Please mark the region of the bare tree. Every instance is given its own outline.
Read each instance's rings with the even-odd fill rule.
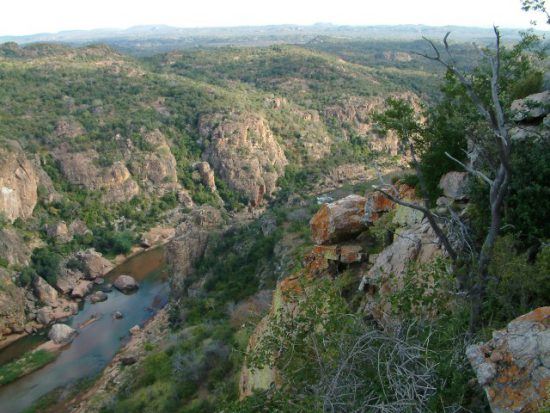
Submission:
[[[472,308],[470,322],[470,331],[474,331],[479,326],[482,305],[485,295],[488,278],[488,270],[492,255],[493,248],[500,229],[502,217],[502,208],[509,185],[510,173],[510,157],[511,143],[507,125],[506,114],[501,104],[500,95],[501,48],[500,44],[501,38],[498,28],[494,27],[496,40],[495,53],[486,55],[491,66],[490,102],[486,104],[476,91],[471,80],[466,77],[457,67],[449,47],[448,40],[450,33],[447,33],[443,40],[446,57],[444,58],[441,52],[434,42],[426,38],[434,53],[433,55],[425,54],[420,55],[442,65],[457,78],[479,113],[490,128],[493,137],[492,144],[497,149],[498,157],[497,165],[492,179],[473,165],[467,165],[446,154],[454,160],[470,173],[485,182],[489,187],[490,208],[491,218],[483,244],[477,254],[477,263],[473,266],[471,277],[474,282],[471,291]]]
[[[429,193],[417,153],[415,146],[416,137],[424,132],[421,124],[418,120],[414,109],[406,101],[391,98],[387,100],[388,108],[384,113],[375,115],[375,119],[379,125],[386,129],[390,129],[395,131],[399,137],[402,149],[407,153],[410,159],[410,163],[413,167],[418,180],[423,200],[422,204],[404,200],[400,197],[399,192],[393,185],[384,182],[380,174],[378,174],[381,182],[381,186],[373,186],[374,190],[381,193],[387,198],[400,205],[414,209],[422,212],[454,264],[459,256],[440,224],[441,219],[431,211]]]

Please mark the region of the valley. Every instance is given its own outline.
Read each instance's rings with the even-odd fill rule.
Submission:
[[[417,36],[419,28],[361,29],[322,26],[303,28],[228,29],[196,30],[194,41],[167,27],[154,29],[160,35],[143,40],[142,28],[122,34],[86,32],[22,39],[5,38],[0,49],[0,412],[200,413],[205,412],[546,412],[549,379],[548,348],[550,342],[548,214],[549,83],[544,40],[504,30],[499,98],[504,114],[499,137],[506,140],[511,155],[502,162],[492,134],[499,116],[485,116],[476,103],[493,111],[490,64],[469,41],[475,39],[490,51],[493,32],[460,28],[452,39],[453,63],[468,75],[466,84],[452,69],[420,55],[431,48]],[[496,193],[487,191],[508,164],[512,169],[501,207],[492,207]],[[501,213],[490,248],[484,246],[496,212]],[[492,255],[486,270],[475,273],[484,251]],[[424,34],[440,34],[441,28],[425,28]],[[52,330],[68,334],[58,341]]]

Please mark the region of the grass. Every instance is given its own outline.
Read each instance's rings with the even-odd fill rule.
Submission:
[[[27,353],[20,358],[4,365],[0,367],[0,385],[6,385],[40,368],[53,361],[58,356],[55,354],[45,350],[38,350],[36,351],[32,351]]]

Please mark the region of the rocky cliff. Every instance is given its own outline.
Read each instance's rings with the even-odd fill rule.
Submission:
[[[33,163],[27,159],[25,154],[18,143],[14,141],[7,141],[0,146],[0,158],[2,161],[0,164],[0,211],[8,221],[12,222],[19,218],[25,219],[31,216],[37,201],[37,191],[39,178]]]
[[[236,190],[246,197],[253,206],[259,205],[265,197],[270,197],[275,192],[277,180],[284,172],[287,161],[282,148],[272,133],[266,120],[257,115],[248,113],[240,113],[236,114],[226,114],[204,115],[199,121],[199,129],[205,147],[202,157],[211,164],[218,176],[227,181],[230,187]]]

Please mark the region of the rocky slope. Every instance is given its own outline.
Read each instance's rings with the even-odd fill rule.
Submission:
[[[0,166],[0,213],[10,222],[14,222],[17,218],[28,219],[32,214],[37,202],[37,193],[39,178],[34,165],[29,161],[20,145],[15,141],[6,141],[0,148],[0,159],[2,159]]]
[[[278,178],[284,174],[284,169],[288,162],[281,147],[273,135],[265,119],[251,114],[232,114],[224,115],[218,114],[211,116],[201,116],[199,123],[199,131],[204,140],[204,147],[203,158],[209,162],[219,177],[227,181],[230,187],[241,193],[254,206],[259,205],[265,197],[270,197],[275,192]]]

